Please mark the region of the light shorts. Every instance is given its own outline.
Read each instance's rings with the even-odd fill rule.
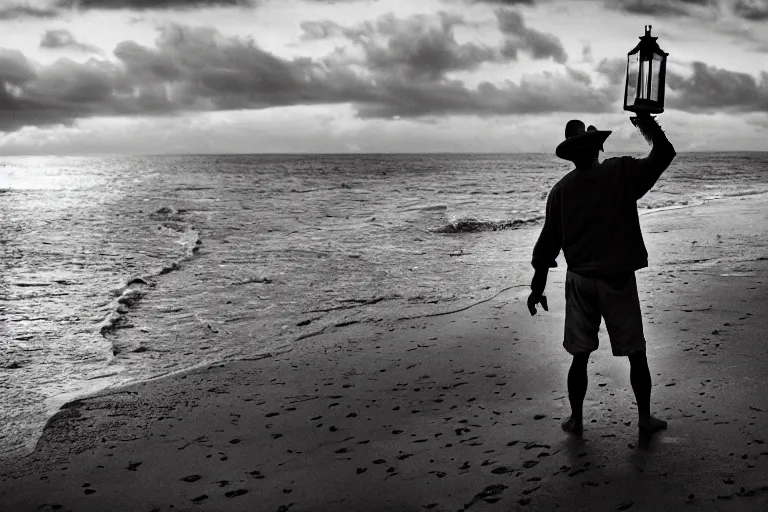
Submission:
[[[625,356],[637,352],[644,352],[646,343],[644,336],[640,306],[635,275],[633,271],[619,276],[606,279],[585,277],[568,270],[566,274],[565,288],[566,304],[564,338],[563,346],[571,354],[590,353],[598,348],[598,331],[602,317],[605,322],[614,356]]]

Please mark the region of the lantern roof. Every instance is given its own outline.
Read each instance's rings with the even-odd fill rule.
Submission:
[[[628,53],[628,55],[632,55],[638,52],[642,52],[645,54],[650,53],[654,53],[668,57],[668,53],[664,52],[658,45],[656,41],[659,37],[652,37],[651,34],[652,25],[645,25],[645,34],[639,37],[640,41],[635,48]]]

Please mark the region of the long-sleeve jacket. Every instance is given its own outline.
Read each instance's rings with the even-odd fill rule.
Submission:
[[[584,276],[606,276],[639,269],[648,266],[648,256],[641,232],[636,202],[650,189],[676,156],[674,148],[659,128],[653,136],[653,147],[648,157],[643,159],[630,157],[610,158],[587,169],[575,169],[562,178],[552,189],[547,198],[545,223],[533,251],[532,264],[536,271],[531,287],[534,291],[543,292],[549,268],[557,266],[556,258],[562,248],[569,270]]]

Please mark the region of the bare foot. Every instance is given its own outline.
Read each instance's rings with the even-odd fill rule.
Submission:
[[[654,433],[660,430],[665,430],[667,427],[667,422],[651,416],[646,418],[641,418],[638,422],[638,426],[641,431],[645,433]]]
[[[568,433],[576,435],[580,435],[583,431],[583,424],[581,420],[577,420],[570,416],[561,424],[563,430]]]

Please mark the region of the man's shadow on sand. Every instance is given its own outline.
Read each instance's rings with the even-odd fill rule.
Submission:
[[[647,456],[656,453],[662,443],[663,431],[653,433],[649,433],[638,429],[638,435],[636,443],[634,445],[634,451],[631,458],[634,463],[638,464],[646,461]],[[585,455],[589,455],[591,446],[594,452],[597,447],[591,444],[589,438],[582,433],[577,435],[568,435],[563,442],[563,448],[566,453],[571,467],[577,467]]]
[[[560,444],[568,460],[568,468],[564,471],[569,477],[584,473],[583,477],[573,480],[565,479],[571,483],[560,487],[554,499],[565,506],[565,510],[626,510],[633,505],[632,496],[633,482],[643,478],[639,474],[650,470],[659,447],[663,442],[661,433],[649,434],[638,431],[638,437],[631,454],[622,463],[617,457],[617,453],[608,453],[612,448],[601,442],[602,438],[598,437],[592,438],[587,435],[570,435]],[[621,489],[627,492],[609,492],[605,499],[616,499],[615,503],[604,502],[599,505],[583,501],[604,495],[604,484],[611,483],[613,489]],[[606,459],[612,462],[610,467],[595,464],[596,462]],[[614,464],[623,469],[615,472]],[[627,468],[627,462],[634,470]]]
[[[663,438],[664,430],[652,433],[638,429],[638,436],[636,446],[637,450],[650,451],[654,451],[661,443],[660,439]],[[582,433],[578,434],[572,434],[568,435],[564,442],[564,446],[566,450],[576,450],[584,447],[589,438]]]

